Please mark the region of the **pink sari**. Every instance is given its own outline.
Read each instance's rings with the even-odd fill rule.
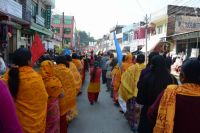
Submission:
[[[49,98],[47,111],[46,126],[46,131],[44,132],[49,133],[60,133],[60,114],[59,107],[59,103],[58,99],[54,99],[50,100]]]

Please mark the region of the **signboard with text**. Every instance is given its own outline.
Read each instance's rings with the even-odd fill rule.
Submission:
[[[51,6],[47,6],[46,12],[46,16],[45,23],[47,29],[50,29],[51,27]]]
[[[180,33],[193,31],[198,30],[200,30],[200,17],[194,16],[176,16],[175,29],[175,33]]]

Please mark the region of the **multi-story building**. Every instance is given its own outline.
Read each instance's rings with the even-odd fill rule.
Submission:
[[[1,51],[4,55],[6,60],[8,61],[8,57],[12,57],[12,53],[18,48],[21,47],[25,47],[30,48],[33,40],[34,35],[37,33],[40,35],[42,40],[44,41],[48,38],[52,36],[52,33],[50,29],[51,17],[51,9],[54,8],[55,4],[55,0],[1,0],[0,3],[0,49]]]
[[[75,45],[75,21],[74,16],[64,16],[64,30],[63,27],[63,16],[61,15],[53,15],[52,18],[52,22],[51,27],[52,25],[53,32],[61,37],[63,37],[63,33],[64,35],[64,43],[69,45],[70,47],[74,47]]]

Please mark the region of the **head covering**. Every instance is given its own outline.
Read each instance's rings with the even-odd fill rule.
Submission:
[[[165,59],[163,56],[159,55],[155,55],[155,57],[154,55],[151,61],[152,63],[152,67],[155,68],[166,68],[166,64]]]
[[[132,54],[130,53],[128,53],[125,58],[125,62],[132,63]]]
[[[48,60],[44,61],[41,63],[40,71],[40,75],[41,74],[43,78],[54,76],[54,68],[53,70],[54,65],[52,61]]]

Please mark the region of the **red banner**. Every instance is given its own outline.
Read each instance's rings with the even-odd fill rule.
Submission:
[[[38,59],[42,56],[45,51],[45,49],[44,45],[43,45],[41,40],[38,34],[35,34],[35,35],[32,45],[31,49],[32,57],[32,67]]]

